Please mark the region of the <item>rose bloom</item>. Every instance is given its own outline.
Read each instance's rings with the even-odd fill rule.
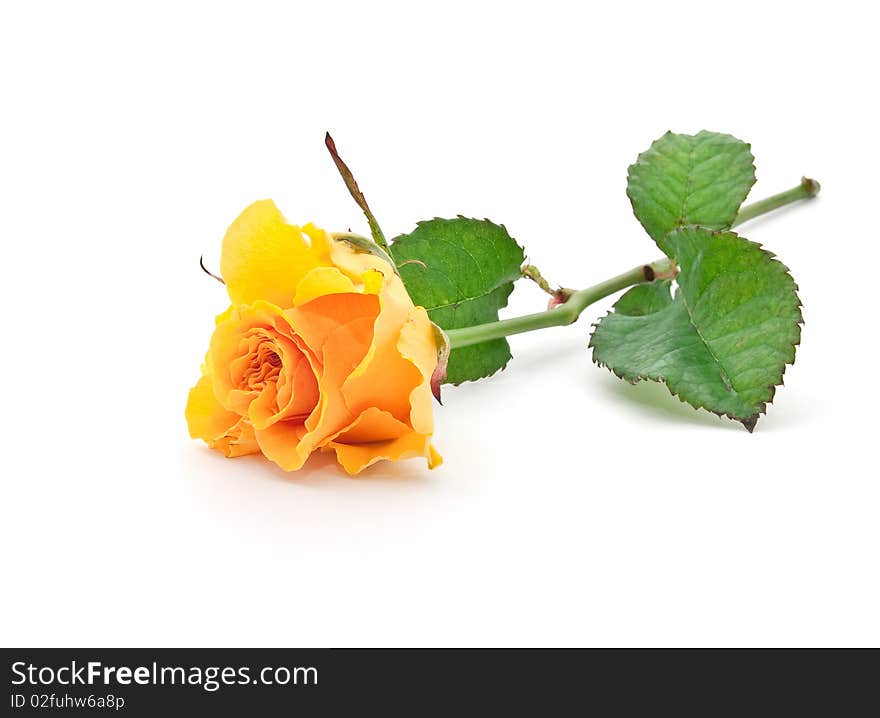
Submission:
[[[381,258],[355,249],[311,224],[300,227],[288,224],[272,200],[254,202],[232,223],[223,240],[221,270],[232,306],[218,318],[200,378],[189,394],[186,413],[190,434],[230,457],[261,452],[285,471],[300,469],[314,450],[333,451],[348,474],[355,474],[379,460],[424,456],[431,468],[443,461],[431,445],[433,426],[430,380],[437,363],[437,342],[425,309],[414,305],[394,268]]]

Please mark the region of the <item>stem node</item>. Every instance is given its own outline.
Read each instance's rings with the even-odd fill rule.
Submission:
[[[815,197],[819,193],[821,186],[819,182],[815,180],[806,177],[802,177],[801,184],[808,198]]]

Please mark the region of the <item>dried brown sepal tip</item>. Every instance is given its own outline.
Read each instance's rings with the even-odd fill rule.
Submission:
[[[338,152],[334,140],[328,131],[325,135],[325,144],[335,164],[347,187],[360,208],[366,212],[369,211],[365,198],[358,185],[350,169],[341,158]]]
[[[209,276],[213,278],[219,282],[225,285],[225,281],[219,276],[214,274],[207,269],[204,263],[203,255],[201,255],[199,262],[201,269]]]
[[[521,274],[535,283],[542,291],[553,296],[554,290],[543,276],[540,271],[535,265],[530,264],[526,264],[521,267]]]
[[[821,186],[819,182],[813,179],[805,177],[802,177],[801,182],[802,187],[804,188],[806,192],[808,197],[815,197],[819,193]]]
[[[540,271],[535,265],[530,264],[526,264],[521,267],[521,274],[535,283],[541,290],[550,295],[547,308],[552,309],[567,302],[574,290],[562,287],[553,288],[543,276]]]
[[[338,152],[334,141],[328,131],[325,135],[325,144],[346,186],[356,203],[366,216],[374,241],[387,252],[388,246],[381,229],[354,177],[350,169],[341,158]]]
[[[438,359],[437,364],[431,378],[430,383],[432,393],[437,402],[442,405],[441,392],[441,386],[446,379],[449,356],[451,351],[451,346],[448,338],[445,332],[437,325],[432,323],[436,343],[438,350]]]

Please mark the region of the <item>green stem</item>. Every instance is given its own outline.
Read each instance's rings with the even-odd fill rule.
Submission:
[[[587,306],[618,291],[639,283],[650,281],[663,276],[669,277],[674,276],[675,270],[673,263],[667,257],[650,265],[642,265],[587,289],[575,291],[565,303],[555,308],[532,314],[470,327],[447,330],[447,335],[452,348],[459,348],[511,335],[554,326],[559,326],[574,323]]]
[[[740,210],[732,225],[734,227],[761,215],[802,199],[814,198],[821,188],[817,181],[804,177],[799,185],[793,188],[747,205]]]
[[[677,268],[669,258],[665,257],[648,265],[642,265],[594,286],[573,292],[564,304],[548,310],[510,319],[506,319],[475,326],[446,330],[451,349],[460,348],[512,335],[549,327],[573,324],[587,306],[616,292],[636,284],[654,281],[658,279],[671,279],[677,275]],[[736,226],[763,214],[799,200],[813,197],[819,192],[819,183],[804,177],[800,184],[796,187],[743,207],[732,225]]]

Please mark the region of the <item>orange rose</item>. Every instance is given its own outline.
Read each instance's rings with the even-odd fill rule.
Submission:
[[[348,474],[355,474],[379,460],[425,456],[431,469],[443,461],[430,444],[433,428],[430,380],[437,363],[437,342],[425,309],[414,306],[394,268],[378,256],[357,250],[310,224],[301,228],[287,223],[271,200],[255,202],[231,225],[223,241],[221,271],[233,306],[218,318],[200,380],[190,392],[186,412],[190,434],[230,457],[260,452],[285,470],[298,470],[315,449],[332,450]]]

